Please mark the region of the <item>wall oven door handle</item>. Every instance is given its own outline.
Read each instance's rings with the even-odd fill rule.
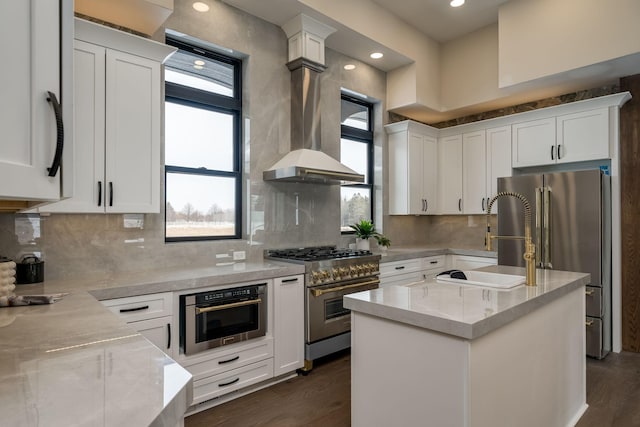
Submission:
[[[262,303],[262,299],[259,298],[257,299],[233,303],[214,306],[202,308],[198,307],[195,308],[195,313],[196,315],[209,312],[222,310],[250,305],[254,305]]]
[[[379,284],[380,280],[376,279],[373,280],[335,287],[331,288],[321,289],[312,289],[311,291],[314,297],[318,297],[323,295],[327,293],[334,292],[366,286],[370,285]]]

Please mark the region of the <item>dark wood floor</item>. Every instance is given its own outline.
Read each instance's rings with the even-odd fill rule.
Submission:
[[[307,426],[337,427],[350,425],[350,354],[345,351],[316,362],[313,371],[305,377],[301,376],[188,417],[185,421],[185,427],[242,426],[269,426],[274,427]],[[640,426],[640,353],[612,353],[602,361],[587,359],[587,401],[589,408],[576,427],[627,427]]]

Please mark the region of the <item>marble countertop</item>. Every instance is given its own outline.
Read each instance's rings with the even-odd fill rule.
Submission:
[[[474,248],[450,248],[432,245],[427,245],[425,246],[391,247],[385,251],[379,253],[381,257],[380,263],[406,260],[447,254],[497,258],[497,252]]]
[[[124,272],[101,277],[57,280],[46,280],[42,283],[27,285],[20,285],[16,287],[16,293],[20,295],[57,293],[62,292],[89,292],[99,300],[127,297],[154,293],[187,290],[260,280],[278,277],[282,277],[304,273],[304,265],[266,260],[262,262],[245,262],[222,266],[189,266],[179,269],[157,269],[152,271]]]
[[[1,425],[22,426],[122,426],[129,425],[173,426],[178,425],[192,399],[191,374],[115,316],[87,292],[76,292],[51,305],[0,308],[0,405],[3,409]]]
[[[346,295],[344,299],[344,307],[355,311],[471,340],[475,339],[501,327],[554,300],[590,282],[590,274],[549,270],[537,270],[537,286],[533,287],[522,285],[510,290],[500,290],[492,288],[436,282],[434,279],[414,283],[409,286],[392,286]],[[480,270],[508,274],[525,275],[524,268],[503,266],[488,266]]]

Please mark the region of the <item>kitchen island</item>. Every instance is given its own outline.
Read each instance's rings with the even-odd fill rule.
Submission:
[[[589,281],[589,274],[544,270],[538,270],[536,287],[519,286],[510,290],[437,282],[429,280],[408,286],[396,286],[344,296],[344,306],[352,310],[352,425],[356,427],[393,425],[414,426],[563,426],[574,425],[586,409],[585,350],[585,310],[584,287]],[[524,268],[493,266],[482,270],[506,274],[524,274]]]

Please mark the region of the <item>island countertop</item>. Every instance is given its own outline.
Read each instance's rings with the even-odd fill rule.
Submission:
[[[55,304],[0,308],[0,405],[3,409],[1,425],[22,426],[81,426],[88,425],[121,426],[128,425],[175,426],[182,422],[183,415],[192,399],[191,374],[109,311],[98,301],[86,292],[77,292],[66,296]]]
[[[414,283],[409,286],[394,286],[351,294],[344,297],[344,306],[350,310],[379,317],[470,340],[483,336],[576,289],[590,283],[589,274],[549,270],[537,270],[537,286],[533,287],[523,285],[507,290],[476,286],[441,283],[433,279]],[[488,266],[481,270],[499,273],[524,275],[524,269],[519,267],[497,266]]]

